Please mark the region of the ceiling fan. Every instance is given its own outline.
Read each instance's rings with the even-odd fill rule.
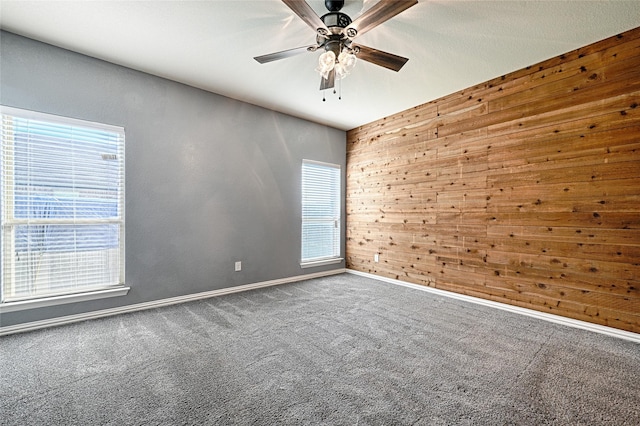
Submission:
[[[344,0],[325,0],[325,6],[329,12],[319,17],[305,0],[282,0],[285,4],[316,32],[316,44],[286,50],[253,58],[261,64],[277,60],[288,58],[304,52],[314,52],[320,49],[325,50],[319,59],[319,65],[317,69],[321,76],[320,90],[333,88],[336,81],[347,76],[355,64],[356,58],[378,65],[397,72],[404,66],[408,59],[400,56],[355,43],[353,40],[416,4],[419,0],[381,0],[353,21],[349,16],[340,11],[344,5]]]

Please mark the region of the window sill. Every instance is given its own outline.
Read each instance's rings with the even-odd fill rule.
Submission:
[[[107,289],[75,294],[62,295],[29,300],[18,301],[12,302],[0,303],[0,313],[4,313],[44,307],[72,303],[126,295],[131,287],[116,287],[118,288]]]
[[[341,258],[330,258],[332,259],[317,260],[319,261],[301,262],[300,264],[301,268],[308,268],[321,266],[340,263],[345,259]]]

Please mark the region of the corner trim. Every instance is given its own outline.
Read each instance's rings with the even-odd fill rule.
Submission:
[[[427,292],[442,296],[465,301],[490,307],[528,316],[546,321],[602,334],[638,343],[640,343],[640,334],[575,319],[547,313],[521,307],[452,292],[417,284],[409,283],[394,279],[349,269],[345,272],[389,283]]]
[[[327,276],[341,274],[346,272],[345,268],[332,270],[255,283],[192,294],[119,307],[49,319],[10,326],[0,327],[0,336],[31,331],[44,328],[69,324],[89,320],[166,306],[204,299],[261,288],[317,278]]]

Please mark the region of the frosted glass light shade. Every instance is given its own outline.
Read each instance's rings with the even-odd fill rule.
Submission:
[[[323,77],[323,78],[327,79],[330,71],[333,70],[336,65],[336,59],[335,55],[332,51],[328,51],[319,56],[319,65],[316,69]]]
[[[356,62],[356,55],[352,54],[347,51],[342,51],[338,57],[338,62],[335,66],[336,78],[341,79],[345,78],[351,71],[354,67]]]
[[[349,72],[352,70],[356,63],[356,56],[353,54],[346,51],[344,51],[339,54],[338,60],[347,70]]]

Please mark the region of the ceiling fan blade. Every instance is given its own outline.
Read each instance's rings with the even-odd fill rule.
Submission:
[[[349,29],[354,29],[357,31],[357,35],[361,35],[365,33],[418,3],[418,0],[380,0],[379,2],[369,9],[362,15],[353,21],[351,25],[346,29],[345,34],[349,34]]]
[[[309,51],[315,51],[317,48],[316,44],[311,46],[305,46],[286,50],[265,55],[254,57],[256,61],[262,64],[278,60],[287,58]]]
[[[323,76],[321,80],[320,90],[323,90],[333,88],[335,84],[335,69],[332,69],[329,73],[328,78],[326,78],[326,80]]]
[[[314,32],[317,32],[322,35],[327,35],[329,31],[326,25],[309,5],[305,0],[282,0],[285,4],[305,22],[308,26],[312,28]]]
[[[354,45],[351,47],[359,51],[356,55],[356,57],[363,60],[386,68],[398,72],[408,60],[408,58],[406,58],[362,45]]]

